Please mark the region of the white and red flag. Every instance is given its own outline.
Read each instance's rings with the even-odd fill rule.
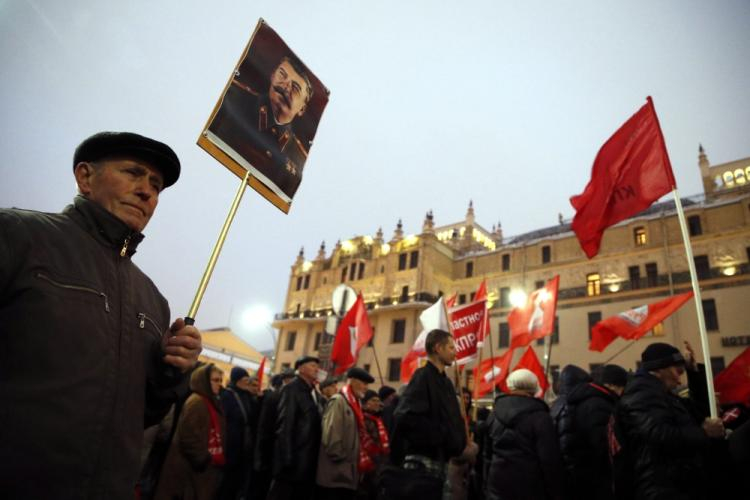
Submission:
[[[482,348],[484,344],[484,340],[489,336],[490,331],[490,327],[489,314],[485,313],[484,318],[484,323],[482,327],[479,332],[478,339],[478,348]],[[483,279],[478,288],[474,299],[475,301],[484,300],[486,304],[488,297],[486,279]]]
[[[693,296],[693,292],[691,291],[647,305],[637,307],[600,321],[592,329],[592,335],[588,350],[601,352],[613,341],[618,337],[629,340],[635,340],[641,338],[658,324],[675,312]]]
[[[492,391],[493,387],[503,384],[508,375],[513,354],[513,350],[509,349],[504,355],[482,360],[476,369],[474,385],[474,398],[476,399]]]
[[[590,180],[582,194],[570,197],[570,201],[576,212],[571,226],[588,258],[593,258],[599,251],[602,236],[605,229],[644,210],[661,197],[671,191],[676,185],[663,136],[661,132],[652,99],[648,96],[646,104],[642,107],[609,138],[599,151],[594,161]]]
[[[337,375],[343,373],[355,364],[359,353],[362,347],[368,344],[373,335],[372,328],[368,319],[366,308],[362,295],[359,294],[353,306],[347,313],[339,326],[334,341],[331,354],[331,360],[335,365],[334,373]]]
[[[477,353],[477,349],[480,336],[484,329],[486,313],[486,300],[472,302],[472,303],[454,308],[449,311],[449,320],[456,347],[456,365],[462,366],[475,360]]]
[[[543,368],[533,348],[529,346],[514,368],[513,370],[524,368],[529,370],[535,374],[538,380],[541,394],[538,394],[538,397],[541,397],[549,387],[549,383],[547,379]]]
[[[411,377],[418,367],[420,359],[426,357],[425,344],[427,334],[434,329],[440,329],[445,331],[449,331],[448,320],[446,314],[446,308],[443,297],[440,297],[436,303],[423,311],[420,315],[420,319],[423,329],[416,339],[414,344],[410,350],[402,360],[401,367],[401,379],[402,383],[408,383]]]
[[[511,335],[511,347],[514,348],[527,346],[532,340],[538,339],[553,333],[559,284],[559,274],[546,283],[544,287],[534,291],[528,296],[526,305],[512,309],[508,317],[508,322]]]

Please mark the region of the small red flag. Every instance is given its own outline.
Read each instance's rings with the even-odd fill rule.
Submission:
[[[538,339],[553,333],[554,328],[559,281],[559,274],[546,283],[545,286],[531,293],[528,297],[527,302],[524,306],[512,309],[508,317],[508,323],[511,334],[511,347],[515,348],[527,346],[532,340]]]
[[[259,388],[262,390],[262,385],[263,379],[266,360],[266,357],[264,356],[261,361],[259,368],[257,372],[257,379]]]
[[[485,312],[483,325],[479,332],[478,341],[478,347],[482,347],[484,345],[484,341],[489,335],[490,331],[490,326],[489,315]],[[475,294],[475,301],[483,300],[487,301],[488,296],[486,283],[486,279],[483,279],[478,288]]]
[[[513,353],[513,349],[509,349],[504,355],[483,360],[476,369],[475,373],[474,388],[474,398],[476,399],[492,391],[493,387],[503,384],[509,372],[509,368]]]
[[[484,319],[486,315],[486,301],[482,300],[458,307],[449,311],[448,320],[449,320],[451,332],[454,337],[456,349],[456,364],[460,366],[474,360],[477,352],[477,344],[479,339],[480,333],[484,327]]]
[[[544,370],[536,354],[531,346],[529,346],[514,368],[513,371],[521,368],[525,368],[533,372],[537,377],[542,396],[549,387],[549,383],[545,375]]]
[[[345,316],[340,324],[335,337],[331,353],[331,361],[335,363],[335,368],[334,373],[337,375],[344,372],[355,364],[361,348],[369,342],[373,335],[372,329],[367,316],[366,307],[361,294],[359,294],[355,303]]]
[[[454,293],[454,294],[446,299],[444,303],[446,308],[451,308],[455,306],[456,305],[457,297],[458,293]]]
[[[746,349],[715,377],[714,386],[719,395],[720,400],[722,404],[731,403],[742,403],[746,405],[750,402],[750,347]]]
[[[676,186],[669,158],[651,97],[647,97],[648,102],[608,139],[599,151],[593,164],[591,178],[582,194],[569,198],[576,211],[572,224],[572,228],[588,258],[593,258],[599,251],[602,235],[605,229],[644,210]]]
[[[658,324],[675,312],[693,296],[693,292],[689,291],[648,305],[644,305],[605,319],[597,323],[592,329],[592,336],[588,350],[601,352],[613,341],[619,337],[629,340],[635,340],[641,338]]]

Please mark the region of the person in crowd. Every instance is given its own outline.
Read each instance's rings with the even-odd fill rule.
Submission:
[[[244,368],[234,366],[230,373],[230,382],[220,396],[227,426],[225,455],[226,461],[219,497],[220,500],[233,500],[238,498],[247,487],[248,471],[252,466],[252,457],[254,436],[251,421],[256,419],[257,404],[253,401],[253,396],[250,391],[250,375]]]
[[[590,383],[592,379],[588,372],[577,366],[571,364],[565,366],[562,371],[559,378],[557,396],[550,408],[550,413],[557,433],[564,462],[570,461],[563,456],[569,450],[573,448],[573,444],[569,443],[574,439],[573,433],[573,429],[570,425],[573,419],[567,416],[573,411],[568,404],[568,395],[577,387],[581,385]]]
[[[378,394],[383,405],[383,409],[381,417],[385,426],[390,438],[392,438],[394,423],[394,418],[393,416],[400,397],[399,390],[401,391],[405,390],[405,385],[401,386],[398,390],[386,385],[384,385],[379,389]]]
[[[319,493],[316,500],[324,500],[353,499],[363,473],[373,470],[375,465],[371,455],[372,441],[367,433],[361,400],[366,394],[368,385],[374,382],[374,378],[362,368],[352,367],[346,374],[347,382],[340,391],[331,397],[323,415],[323,425],[316,480],[319,487]]]
[[[378,393],[372,390],[368,390],[362,399],[365,427],[368,435],[373,444],[370,455],[373,461],[375,466],[373,470],[362,473],[357,495],[358,500],[375,500],[377,497],[377,487],[376,480],[390,452],[390,446],[387,431],[381,418],[383,405]]]
[[[181,412],[176,432],[165,461],[155,496],[155,500],[171,500],[175,498],[187,498],[199,500],[213,500],[217,495],[225,460],[224,445],[226,424],[219,395],[222,387],[223,372],[213,364],[206,364],[195,370],[191,376],[190,387],[193,392],[186,402]]]
[[[416,475],[425,475],[429,478],[422,486],[423,499],[441,498],[444,490],[449,491],[446,474],[446,466],[450,458],[460,455],[466,451],[467,446],[467,433],[455,387],[445,374],[445,369],[454,363],[456,356],[456,348],[451,334],[443,330],[435,329],[428,333],[425,343],[428,360],[425,365],[415,371],[394,413],[395,421],[391,450],[393,462]],[[402,481],[393,481],[398,484],[382,485],[392,498],[399,498],[410,495]]]
[[[158,141],[130,132],[100,132],[82,141],[73,155],[72,169],[79,195],[59,215],[19,209],[0,209],[0,321],[3,341],[0,351],[0,398],[6,411],[0,410],[0,494],[5,498],[131,498],[139,475],[144,428],[159,423],[179,395],[188,392],[188,371],[196,364],[201,348],[201,332],[177,318],[170,326],[170,306],[150,278],[131,260],[157,207],[161,191],[177,182],[181,163],[172,148]]]
[[[278,413],[275,429],[275,439],[273,457],[273,477],[268,494],[268,500],[303,500],[312,498],[315,487],[315,476],[321,436],[321,423],[322,403],[321,398],[315,386],[319,369],[319,358],[312,356],[301,356],[295,363],[296,377],[281,390],[280,397],[277,408]]]
[[[617,365],[610,364],[604,366],[595,372],[595,381],[578,385],[567,395],[567,409],[563,413],[561,427],[571,431],[565,440],[560,443],[565,469],[566,497],[571,500],[605,500],[614,498],[608,444],[608,425],[616,404],[625,387],[628,375],[625,369]]]
[[[478,446],[478,451],[476,461],[474,465],[474,479],[471,486],[471,490],[469,498],[476,500],[484,500],[485,467],[484,463],[485,451],[487,444],[487,438],[489,421],[489,417],[491,413],[490,409],[485,407],[480,407],[477,411],[477,418],[475,426],[474,439]]]
[[[452,500],[466,500],[469,494],[469,490],[471,486],[471,477],[472,467],[476,460],[476,454],[472,453],[467,455],[462,454],[461,456],[451,458],[448,465],[448,473],[451,490],[451,496]],[[474,423],[471,417],[472,399],[472,394],[470,390],[464,387],[461,391],[461,403],[464,407],[464,418],[471,437],[474,433]],[[478,453],[478,445],[476,450]]]
[[[334,394],[335,395],[338,391],[338,379],[331,377],[329,377],[319,384],[319,388],[320,392],[323,397],[324,405],[328,403]]]
[[[700,422],[695,420],[685,405],[689,403],[673,393],[682,383],[681,379],[685,369],[685,359],[678,349],[667,343],[653,343],[642,352],[640,368],[628,383],[615,411],[615,437],[617,442],[613,453],[615,461],[619,455],[626,460],[615,462],[614,481],[616,498],[662,498],[697,499],[708,498],[708,482],[705,473],[703,455],[709,448],[711,439],[723,439],[724,428],[720,419],[707,418]]]
[[[294,370],[286,369],[271,378],[270,388],[265,391],[260,399],[260,411],[255,439],[253,466],[253,476],[254,480],[251,484],[252,498],[262,500],[266,498],[271,483],[274,445],[278,403],[281,389],[295,378]]]
[[[485,450],[486,482],[486,498],[492,500],[563,499],[563,469],[557,438],[547,404],[534,396],[539,389],[537,377],[528,369],[518,369],[509,374],[506,383],[510,394],[501,394],[495,401],[488,425],[488,432]]]

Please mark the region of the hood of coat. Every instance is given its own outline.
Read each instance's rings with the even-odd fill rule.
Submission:
[[[501,394],[495,401],[493,411],[497,419],[507,426],[513,426],[521,419],[529,414],[537,412],[549,412],[547,404],[543,401],[534,397],[530,397],[517,395],[509,395]]]
[[[581,384],[573,388],[573,390],[568,394],[567,399],[568,403],[573,404],[578,404],[585,400],[592,398],[601,398],[609,401],[614,402],[618,399],[616,394],[604,387],[590,382],[592,383]]]
[[[208,398],[210,400],[219,408],[218,401],[218,396],[213,394],[211,390],[210,376],[213,368],[214,370],[214,364],[203,364],[194,370],[191,375],[190,382],[190,388],[192,392]]]
[[[592,381],[591,376],[583,369],[575,365],[570,364],[564,367],[560,375],[560,384],[558,394],[559,395],[569,394],[576,386],[587,383]]]

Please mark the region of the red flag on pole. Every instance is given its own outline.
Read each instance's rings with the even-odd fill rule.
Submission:
[[[483,360],[476,369],[474,384],[474,398],[476,399],[492,391],[493,387],[503,384],[509,372],[509,368],[513,353],[513,349],[509,349],[504,355]]]
[[[448,317],[456,347],[456,364],[460,366],[473,361],[477,353],[477,344],[479,339],[480,333],[484,327],[484,319],[486,315],[486,302],[482,300],[450,310]]]
[[[582,194],[569,198],[576,211],[572,224],[572,228],[588,258],[592,258],[598,253],[603,232],[607,228],[644,210],[661,197],[671,191],[676,185],[664,142],[658,122],[652,99],[648,97],[648,102],[608,139],[599,151],[593,164],[591,178]]]
[[[367,316],[366,307],[361,294],[359,294],[355,303],[345,316],[342,321],[337,331],[334,341],[331,354],[331,361],[335,363],[335,369],[334,373],[337,375],[344,372],[355,364],[360,350],[364,346],[369,342],[373,335],[372,329]]]
[[[483,325],[479,332],[478,341],[478,347],[481,348],[484,344],[484,339],[488,337],[490,332],[489,333],[490,326],[489,315],[485,313],[484,318]],[[484,300],[486,304],[488,296],[486,283],[486,279],[483,279],[478,288],[474,299],[475,301]]]
[[[531,346],[529,346],[514,368],[513,371],[521,368],[525,368],[533,372],[537,377],[541,391],[542,396],[549,387],[549,383],[545,375],[544,369],[541,364],[536,354]]]
[[[445,307],[447,308],[451,308],[455,306],[457,299],[457,293],[454,293],[452,296],[448,297],[445,301]]]
[[[266,357],[264,356],[261,361],[259,368],[257,372],[257,379],[259,388],[262,390],[262,385],[263,379],[266,360]]]
[[[553,333],[554,328],[559,281],[559,274],[546,283],[545,286],[531,293],[528,297],[526,305],[512,309],[508,317],[508,323],[511,335],[511,347],[514,348],[527,346],[532,340],[538,339]]]
[[[682,294],[670,297],[661,301],[631,309],[598,322],[592,329],[592,336],[589,346],[589,350],[601,352],[613,341],[619,337],[629,340],[635,340],[641,338],[658,324],[675,312],[694,295],[691,291]]]
[[[750,402],[750,347],[746,349],[736,358],[722,371],[715,377],[714,386],[722,403],[742,403],[746,405]]]

